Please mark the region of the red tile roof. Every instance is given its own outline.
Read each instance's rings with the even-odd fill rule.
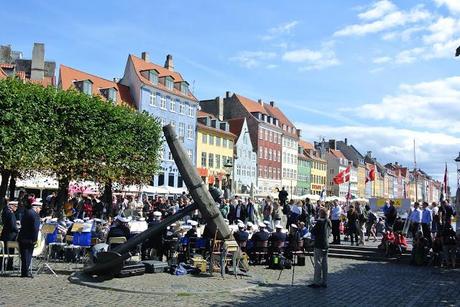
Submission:
[[[129,87],[91,74],[86,73],[64,65],[60,65],[60,72],[59,76],[60,80],[60,85],[62,89],[66,90],[71,88],[75,88],[75,81],[91,80],[93,83],[92,89],[93,95],[98,96],[105,100],[100,91],[101,89],[114,88],[117,90],[117,102],[121,102],[133,107],[136,107],[132,99],[130,92]]]
[[[346,159],[342,152],[339,150],[335,150],[331,149],[330,151],[332,155],[333,154],[336,158],[339,158]]]
[[[312,143],[307,142],[304,140],[299,140],[298,144],[300,144],[298,145],[304,149],[310,150],[314,150],[314,147]]]
[[[8,77],[8,75],[4,72],[2,68],[0,66],[0,79],[3,79]]]
[[[285,115],[278,107],[274,106],[273,107],[269,104],[264,103],[264,108],[268,111],[269,115],[273,117],[278,119],[280,124],[281,128],[283,124],[287,126],[291,127],[294,129],[294,133],[290,133],[286,130],[283,130],[285,135],[286,134],[296,138],[300,137],[297,134],[296,128],[294,125]]]
[[[269,115],[267,111],[264,107],[264,105],[258,102],[252,100],[241,95],[235,94],[234,94],[236,97],[247,111],[251,113],[258,112],[264,114]]]
[[[11,69],[13,69],[15,66],[15,64],[5,63],[0,63],[0,68]]]
[[[165,91],[174,93],[176,95],[188,98],[197,101],[196,97],[189,91],[188,95],[184,95],[181,91],[174,88],[171,92],[167,87],[160,83],[154,84],[149,80],[143,76],[140,72],[148,70],[156,70],[158,73],[158,77],[164,77],[169,76],[173,78],[174,82],[179,82],[186,81],[182,77],[180,73],[173,71],[156,64],[149,62],[147,62],[140,58],[134,55],[130,54],[129,59],[133,64],[137,75],[140,81],[145,84],[158,88]]]

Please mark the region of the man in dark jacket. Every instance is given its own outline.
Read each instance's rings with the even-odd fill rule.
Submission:
[[[21,277],[32,277],[31,273],[29,272],[29,268],[31,263],[34,246],[38,238],[40,225],[40,219],[39,214],[42,206],[41,202],[35,201],[29,206],[25,210],[21,220],[21,229],[18,236],[18,241],[20,250],[21,262]]]
[[[4,209],[1,216],[2,220],[3,228],[0,236],[0,240],[4,242],[4,246],[6,251],[8,249],[7,242],[10,241],[15,241],[18,233],[18,231],[15,214],[14,213],[17,209],[18,205],[18,201],[10,201]],[[12,270],[13,266],[13,258],[8,258],[7,267],[6,265],[6,270]],[[9,252],[14,254],[14,249],[10,249]],[[0,259],[2,262],[3,260],[1,257]]]
[[[285,206],[288,197],[288,193],[283,186],[281,191],[279,191],[278,198],[280,201],[281,205]]]
[[[314,237],[314,282],[308,286],[312,288],[327,287],[327,281],[328,265],[327,261],[329,244],[328,240],[331,232],[332,226],[331,221],[327,217],[327,212],[323,207],[319,212],[319,219],[313,228],[311,232]]]

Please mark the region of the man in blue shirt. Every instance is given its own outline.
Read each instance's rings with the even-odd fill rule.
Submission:
[[[427,202],[423,202],[422,220],[421,221],[422,225],[422,229],[424,237],[431,243],[431,233],[432,215],[432,211],[429,207],[429,205]]]
[[[420,207],[420,204],[417,202],[414,203],[414,208],[410,216],[410,220],[412,224],[412,236],[414,239],[416,234],[419,230],[419,229],[422,219],[422,212],[419,207]]]

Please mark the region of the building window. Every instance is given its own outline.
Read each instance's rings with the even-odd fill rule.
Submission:
[[[188,95],[188,94],[189,91],[188,86],[186,82],[182,82],[181,85],[181,91],[184,95]]]
[[[239,165],[237,165],[237,172],[236,172],[239,177],[241,174],[241,166]]]
[[[271,147],[268,151],[268,160],[272,160],[272,152],[273,154]]]
[[[150,106],[155,106],[156,108],[157,104],[156,99],[156,94],[154,93],[150,93],[150,100],[149,102]]]
[[[210,145],[214,145],[214,136],[213,135],[209,135],[209,143]]]
[[[165,84],[167,89],[172,91],[174,86],[173,83],[172,79],[169,77],[167,77],[165,81]]]
[[[221,146],[221,138],[217,136],[216,137],[216,146]]]
[[[188,108],[188,115],[191,117],[195,116],[194,115],[194,107],[191,105],[189,105]]]
[[[187,133],[188,140],[189,139],[193,139],[193,127],[190,123],[188,126]]]
[[[202,142],[203,144],[207,144],[207,135],[206,134],[202,134]]]
[[[222,146],[225,148],[227,148],[228,144],[228,143],[227,139],[224,138],[222,142]]]
[[[173,156],[171,151],[168,151],[168,160],[171,161],[173,160]]]
[[[201,157],[201,165],[202,167],[206,167],[207,165],[207,154],[206,152],[202,152]]]
[[[161,109],[165,109],[166,111],[166,97],[160,94],[159,93],[160,99],[160,107]]]
[[[154,85],[158,84],[158,75],[154,70],[150,70],[149,73],[149,79]]]
[[[83,87],[82,89],[83,93],[84,93],[88,95],[92,95],[92,82],[88,80],[84,81],[83,82]]]
[[[178,179],[178,183],[177,187],[179,188],[183,187],[183,180],[181,176],[179,174]]]
[[[178,100],[179,108],[179,113],[182,114],[186,114],[186,106],[184,102],[179,102]]]
[[[209,158],[208,162],[209,168],[214,168],[214,155],[215,154],[209,153]]]
[[[259,149],[259,158],[262,159],[263,157],[263,147],[260,146]]]
[[[191,158],[189,159],[193,161],[193,153],[191,149],[187,149],[187,151],[188,157]]]
[[[166,119],[165,118],[161,118],[161,125],[164,126],[166,125]]]
[[[174,173],[169,173],[168,180],[168,186],[173,187],[174,187]]]
[[[159,173],[158,178],[158,186],[163,186],[165,181],[165,177],[164,173]]]
[[[228,140],[228,148],[231,148],[229,149],[233,148],[233,141],[232,140]]]
[[[170,109],[171,112],[175,112],[175,101],[168,96],[166,97],[167,101],[167,106],[169,103]]]
[[[117,90],[114,88],[109,88],[108,91],[107,96],[108,100],[113,101],[111,102],[115,103],[117,99],[117,94],[116,96]]]
[[[266,159],[267,161],[268,157],[268,152],[267,148],[264,148],[264,159]]]
[[[216,168],[219,169],[221,168],[221,156],[217,154],[216,155]]]
[[[272,142],[273,142],[273,132],[271,131],[269,131],[269,141]]]
[[[185,135],[185,123],[181,123],[183,122],[179,123],[179,137],[184,137]]]
[[[264,129],[260,128],[259,131],[259,139],[261,139],[262,141],[263,137]]]

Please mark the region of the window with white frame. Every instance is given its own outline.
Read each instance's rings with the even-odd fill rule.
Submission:
[[[268,157],[268,152],[267,148],[264,148],[264,159],[266,159],[267,161]]]
[[[161,125],[164,126],[167,124],[166,121],[166,119],[165,118],[161,118]]]
[[[165,81],[165,85],[168,90],[173,90],[174,85],[173,81],[171,77],[167,77]]]
[[[156,93],[150,93],[150,97],[148,98],[150,98],[149,105],[151,106],[155,106],[155,107],[157,106],[156,97]]]
[[[227,146],[228,142],[227,139],[223,138],[222,142],[222,146],[225,148],[227,148],[228,144]]]
[[[228,147],[229,149],[233,148],[233,141],[232,140],[228,140]]]
[[[171,97],[168,96],[166,97],[167,101],[167,105],[168,103],[170,107],[170,111],[172,112],[175,112],[175,102],[172,98],[171,100]]]
[[[202,143],[205,144],[207,143],[207,135],[206,134],[202,134]]]
[[[210,145],[214,145],[214,143],[215,137],[213,135],[209,135],[209,143]]]
[[[160,96],[160,107],[161,109],[165,109],[166,111],[166,97],[163,95],[159,94]]]
[[[179,123],[179,127],[178,134],[179,132],[179,137],[184,137],[185,135],[185,123],[181,122]]]
[[[240,176],[241,174],[241,166],[239,165],[237,165],[237,175]]]
[[[201,157],[201,165],[202,167],[206,167],[207,165],[207,154],[206,152],[202,152]]]
[[[214,155],[213,153],[209,153],[209,155],[208,164],[209,168],[214,168]]]
[[[259,156],[262,160],[263,156],[263,148],[261,145],[259,148]]]
[[[216,158],[215,160],[216,168],[219,169],[221,168],[221,156],[217,154],[216,154],[215,158]]]
[[[182,102],[178,102],[179,106],[179,113],[181,114],[185,114],[185,104]]]
[[[187,106],[188,114],[191,118],[192,116],[193,118],[193,106],[191,105],[187,105],[188,107]]]
[[[218,136],[216,136],[216,146],[221,146],[221,138]]]
[[[156,71],[154,70],[150,70],[149,73],[149,79],[152,83],[153,84],[158,84],[158,75]]]
[[[193,139],[193,125],[189,124],[187,128],[187,135],[188,139]]]
[[[188,157],[191,158],[189,159],[193,161],[193,153],[191,149],[187,149],[187,151]]]

